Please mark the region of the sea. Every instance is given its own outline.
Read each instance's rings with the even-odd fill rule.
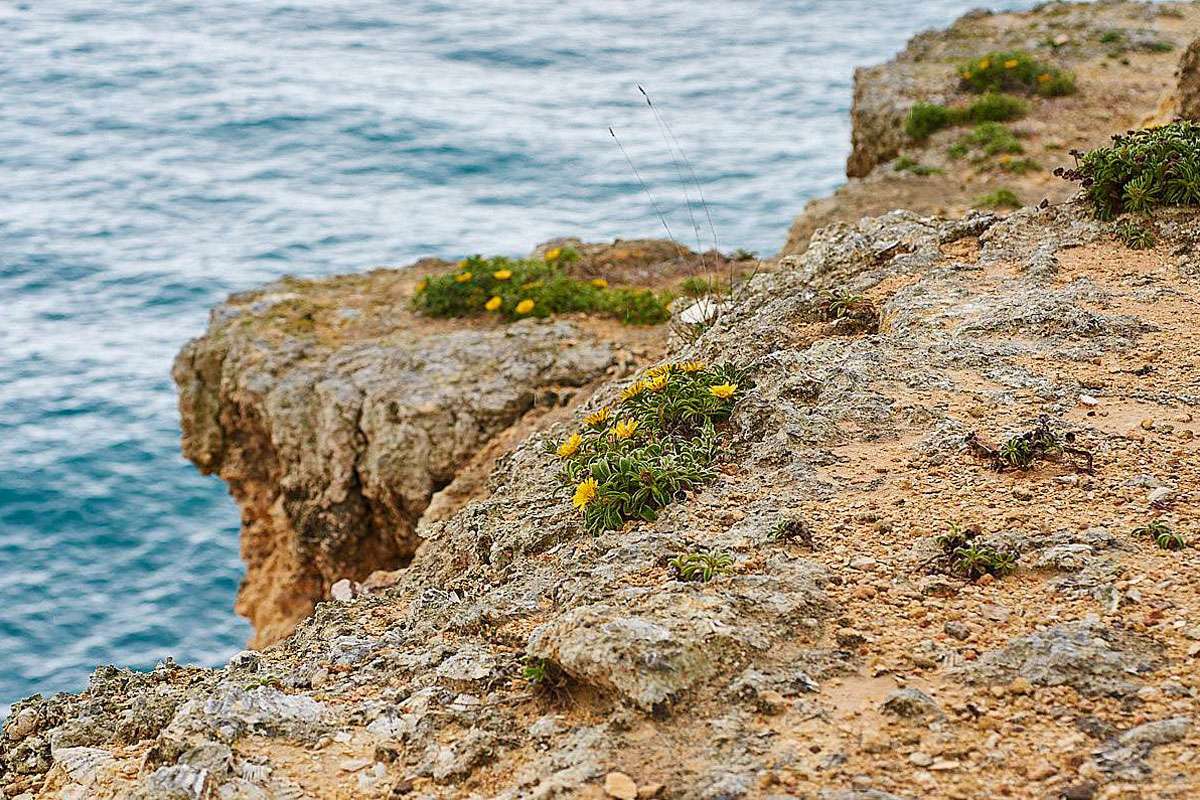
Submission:
[[[590,240],[664,235],[664,221],[685,244],[737,248],[772,254],[806,200],[830,192],[844,179],[853,67],[886,61],[917,31],[943,26],[984,0],[573,0],[434,2],[363,0],[0,0],[0,610],[0,716],[22,696],[81,690],[95,666],[110,663],[147,670],[163,659],[219,665],[244,645],[250,630],[231,610],[239,579],[238,512],[219,479],[201,476],[182,456],[171,361],[183,343],[204,331],[208,310],[228,294],[288,275],[315,276],[409,263],[420,257],[526,253],[540,241],[567,234]],[[691,225],[687,201],[703,192],[714,228]],[[1032,0],[991,0],[995,10],[1033,6]]]

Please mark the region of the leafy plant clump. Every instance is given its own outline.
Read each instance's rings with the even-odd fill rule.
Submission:
[[[1093,456],[1091,452],[1076,445],[1074,432],[1068,432],[1060,437],[1052,431],[1047,416],[1041,416],[1033,429],[1011,437],[998,446],[990,444],[975,433],[968,434],[966,441],[967,448],[989,461],[997,470],[1030,469],[1038,460],[1055,461],[1067,456],[1081,472],[1091,473],[1093,468]]]
[[[1071,150],[1077,164],[1074,169],[1058,168],[1054,174],[1080,184],[1097,218],[1107,220],[1125,212],[1147,214],[1159,205],[1200,206],[1200,122],[1181,120],[1164,126],[1133,131],[1115,136],[1111,145],[1085,152]]]
[[[586,280],[570,277],[565,268],[579,256],[574,250],[556,248],[547,252],[544,259],[520,259],[471,257],[461,262],[456,272],[426,277],[419,285],[413,302],[419,311],[434,317],[462,317],[492,314],[507,320],[535,317],[542,318],[555,314],[571,312],[592,312],[614,317],[627,324],[645,325],[662,323],[669,318],[667,306],[671,298],[646,289],[628,288],[610,288],[603,278]]]
[[[716,551],[701,550],[697,552],[691,552],[679,555],[669,562],[669,566],[679,580],[693,582],[708,582],[720,575],[727,574],[731,571],[733,564],[733,558],[727,553]]]
[[[852,332],[878,331],[880,315],[875,305],[863,296],[844,289],[836,289],[822,293],[816,304],[817,315],[824,321],[834,323],[839,327]]]
[[[1012,190],[1005,188],[1001,188],[979,197],[975,201],[975,206],[981,208],[1008,208],[1013,209],[1020,208],[1022,204],[1020,199]]]
[[[1003,577],[1016,571],[1019,554],[1014,551],[997,549],[975,541],[979,533],[977,528],[963,528],[957,524],[951,524],[949,531],[935,538],[941,552],[938,558],[949,571],[968,580],[975,580],[985,575],[996,577]]]
[[[915,175],[924,176],[938,174],[945,172],[940,168],[921,164],[915,160],[905,156],[901,156],[894,163],[893,169],[898,172],[909,172]]]
[[[948,153],[952,158],[960,158],[972,154],[971,160],[975,162],[981,161],[989,157],[1004,154],[1019,154],[1023,152],[1023,148],[1016,136],[1005,126],[995,122],[987,122],[977,125],[970,133],[960,137],[956,143],[949,148]]]
[[[965,107],[949,107],[931,103],[918,102],[910,109],[905,122],[905,132],[913,140],[922,141],[932,134],[945,128],[967,124],[1008,121],[1018,119],[1027,113],[1028,105],[1018,97],[990,92]]]
[[[646,372],[624,389],[618,402],[585,416],[582,429],[558,445],[555,452],[562,461],[561,481],[573,491],[573,504],[582,512],[584,529],[592,533],[618,528],[628,519],[653,521],[661,508],[714,477],[713,464],[718,454],[717,425],[728,419],[739,396],[749,388],[746,375],[730,366],[709,366],[701,362],[665,363]]]
[[[1171,550],[1179,550],[1184,548],[1187,543],[1183,534],[1173,531],[1167,523],[1160,519],[1156,519],[1146,525],[1134,529],[1133,534],[1152,539],[1160,549]]]
[[[1138,250],[1154,248],[1156,241],[1155,233],[1151,226],[1132,220],[1124,220],[1114,225],[1114,235],[1129,249]]]
[[[1025,51],[1004,51],[990,53],[960,65],[959,72],[962,89],[976,93],[993,92],[1022,92],[1050,97],[1072,94],[1075,90],[1075,77],[1070,73],[1039,61]]]

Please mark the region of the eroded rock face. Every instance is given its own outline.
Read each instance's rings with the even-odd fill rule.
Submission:
[[[1178,106],[1178,115],[1184,119],[1200,120],[1200,39],[1196,39],[1189,46],[1182,57],[1179,64],[1176,94]]]
[[[658,518],[594,536],[583,533],[549,446],[571,429],[565,419],[514,443],[491,470],[486,492],[462,508],[417,523],[412,561],[389,581],[324,604],[275,648],[239,655],[220,671],[165,666],[145,676],[104,669],[85,694],[19,703],[4,730],[0,782],[11,797],[27,791],[139,797],[199,788],[220,797],[299,796],[549,797],[597,794],[613,771],[627,775],[640,791],[674,798],[791,797],[1047,796],[1050,787],[1126,781],[1132,797],[1200,791],[1185,754],[1196,748],[1197,571],[1195,559],[1159,550],[1133,530],[1153,512],[1179,525],[1195,516],[1195,391],[1195,214],[1160,213],[1161,244],[1151,251],[1128,251],[1077,206],[946,221],[904,212],[821,231],[807,252],[754,279],[699,337],[671,342],[668,358],[735,362],[752,376],[720,438],[723,453],[714,482],[666,507]],[[254,407],[333,431],[346,404],[377,408],[360,350],[305,361],[284,338],[261,333],[231,356],[254,379],[228,374],[232,395],[259,387]],[[1097,457],[1092,474],[1052,460],[1025,472],[998,472],[963,446],[972,430],[1002,439],[1045,413]],[[933,567],[923,550],[951,522],[980,525],[982,539],[1021,552],[1017,575],[974,583]],[[860,293],[880,309],[879,330],[848,331],[815,315],[816,294],[832,287]],[[667,567],[672,556],[704,547],[730,554],[733,573],[703,584],[680,582]],[[291,368],[361,393],[315,392],[297,411],[268,400]],[[193,429],[224,461],[244,446]],[[624,385],[603,380],[586,408],[613,401]],[[1180,489],[1151,513],[1146,491],[1165,483]],[[295,359],[293,367],[268,373],[272,342]],[[553,680],[530,680],[530,659],[549,661]],[[579,328],[543,325],[588,350]],[[492,376],[497,397],[513,385]],[[481,414],[474,399],[460,413]]]

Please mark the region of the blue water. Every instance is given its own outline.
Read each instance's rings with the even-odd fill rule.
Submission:
[[[243,644],[249,629],[230,609],[239,579],[238,514],[218,480],[202,477],[178,455],[178,423],[169,363],[183,341],[203,330],[208,308],[228,294],[286,274],[315,275],[473,252],[520,253],[551,236],[575,234],[591,239],[660,234],[660,225],[608,131],[611,124],[680,235],[689,233],[666,144],[635,88],[644,83],[701,176],[722,246],[774,252],[804,201],[839,184],[847,145],[852,66],[885,60],[916,30],[944,25],[980,0],[837,0],[730,2],[552,0],[548,2],[381,2],[377,0],[0,2],[0,502],[0,708],[29,693],[79,689],[99,662],[149,667],[166,655],[201,664],[220,663]]]

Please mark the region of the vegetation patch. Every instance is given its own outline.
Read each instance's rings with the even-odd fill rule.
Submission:
[[[1011,437],[998,446],[989,443],[974,432],[967,436],[966,443],[968,449],[987,460],[998,470],[1027,470],[1039,461],[1058,461],[1065,457],[1080,471],[1089,473],[1093,471],[1093,453],[1076,445],[1076,438],[1073,432],[1068,432],[1060,437],[1052,431],[1047,416],[1042,416],[1031,430]]]
[[[1004,125],[994,122],[986,122],[978,125],[969,133],[959,138],[957,142],[949,148],[949,155],[955,159],[970,155],[973,162],[982,161],[988,157],[1005,154],[1019,154],[1023,152],[1023,148],[1016,136]]]
[[[974,205],[978,208],[991,208],[996,209],[1005,208],[1014,209],[1019,208],[1023,205],[1020,199],[1012,190],[1005,188],[1001,188],[994,191],[976,198]]]
[[[906,118],[905,127],[906,135],[920,142],[938,130],[959,125],[1008,121],[1021,118],[1027,113],[1028,105],[1022,99],[1009,95],[990,92],[964,107],[948,107],[937,104],[920,102],[913,105]]]
[[[702,550],[697,552],[691,552],[679,555],[669,562],[669,566],[678,580],[691,582],[708,582],[720,575],[727,574],[732,570],[733,559],[728,553],[717,551]]]
[[[880,320],[879,311],[873,303],[861,295],[842,289],[823,292],[817,302],[816,309],[818,315],[823,321],[832,323],[845,332],[860,333],[878,331]]]
[[[1019,555],[1016,551],[998,549],[978,542],[979,530],[974,527],[965,529],[957,524],[951,524],[950,529],[936,538],[940,552],[936,559],[945,571],[969,580],[975,580],[985,575],[1003,577],[1015,572]]]
[[[1019,158],[1015,159],[1006,157],[1002,157],[998,162],[1001,170],[1007,173],[1021,175],[1042,169],[1041,165],[1035,160],[1028,158]]]
[[[561,480],[571,491],[573,505],[582,512],[585,531],[593,533],[618,528],[627,520],[655,520],[660,509],[714,477],[713,463],[718,453],[717,425],[727,420],[740,396],[750,387],[746,375],[730,366],[710,366],[701,362],[668,363],[653,368],[627,386],[616,404],[602,408],[584,417],[582,429],[561,442],[554,451],[562,461]]]
[[[1054,174],[1080,184],[1097,218],[1108,220],[1126,212],[1144,214],[1161,205],[1200,206],[1200,122],[1181,120],[1167,125],[1114,136],[1111,145],[1085,152],[1071,150],[1077,165],[1072,169],[1058,168]]]
[[[1025,51],[1000,51],[989,53],[960,65],[959,72],[962,89],[976,93],[993,92],[1021,92],[1049,97],[1071,94],[1075,91],[1075,80],[1073,74],[1038,60]]]
[[[544,318],[556,314],[572,312],[591,312],[613,317],[627,324],[649,325],[663,323],[670,317],[667,307],[671,299],[670,294],[658,294],[648,289],[627,287],[611,288],[603,277],[586,280],[571,277],[565,268],[579,257],[575,250],[555,248],[547,252],[544,259],[520,259],[471,257],[461,262],[457,271],[449,274],[427,276],[420,282],[413,303],[418,311],[434,317],[461,317],[493,315],[509,321],[530,317]]]
[[[915,160],[905,156],[901,156],[895,162],[893,166],[894,170],[900,172],[909,172],[915,175],[922,176],[926,176],[936,174],[941,174],[945,171],[940,168],[921,164]]]
[[[1173,531],[1167,523],[1160,519],[1156,519],[1146,525],[1134,529],[1133,533],[1138,536],[1152,539],[1158,548],[1169,550],[1179,550],[1184,548],[1187,543],[1183,534]]]
[[[1138,250],[1154,248],[1156,242],[1156,237],[1153,228],[1149,225],[1133,220],[1123,220],[1114,226],[1114,235],[1129,249]]]

